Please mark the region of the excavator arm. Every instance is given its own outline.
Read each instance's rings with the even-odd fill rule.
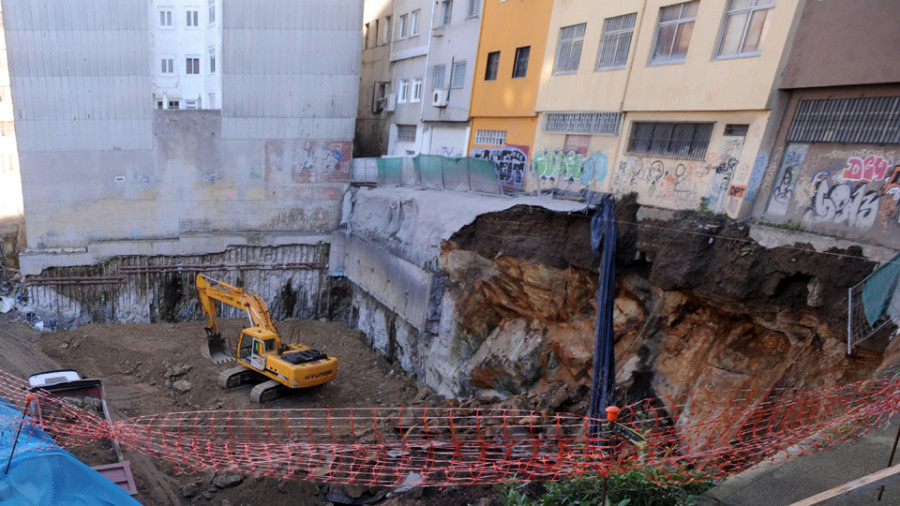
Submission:
[[[201,354],[205,357],[217,362],[230,359],[226,341],[221,335],[218,329],[215,300],[244,310],[247,314],[252,325],[271,331],[277,335],[277,330],[265,304],[258,294],[248,293],[242,289],[226,283],[208,277],[201,273],[197,274],[196,283],[203,313],[208,320],[206,327],[206,342],[201,344]]]

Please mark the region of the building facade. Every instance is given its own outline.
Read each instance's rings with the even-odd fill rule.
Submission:
[[[214,97],[214,110],[157,109],[157,69],[162,70],[156,28],[164,11],[140,1],[77,0],[63,4],[49,0],[3,0],[18,143],[29,251],[20,256],[23,273],[32,274],[49,264],[92,262],[98,254],[186,254],[223,250],[225,246],[254,240],[248,236],[269,230],[270,241],[325,241],[339,222],[341,197],[350,180],[350,161],[359,89],[361,0],[318,2],[232,0],[214,15],[223,42],[215,63],[222,93]],[[206,0],[198,11],[197,24],[208,24],[210,7],[222,7]],[[198,94],[198,109],[204,109],[207,88]],[[209,76],[202,74],[208,53],[200,57],[200,82]],[[172,10],[173,24],[190,14]],[[278,48],[297,48],[289,52],[272,51]]]
[[[888,63],[900,61],[900,31],[884,20],[900,17],[900,3],[871,0],[848,0],[843,2],[809,2],[805,4],[781,86],[791,97],[786,113],[780,120],[778,136],[771,154],[761,197],[756,204],[754,215],[765,221],[800,227],[812,231],[900,249],[900,80],[900,66]]]
[[[2,20],[3,13],[0,9],[0,226],[3,221],[10,220],[18,222],[23,213],[23,209],[21,185],[12,102],[12,96],[9,83],[8,61]]]

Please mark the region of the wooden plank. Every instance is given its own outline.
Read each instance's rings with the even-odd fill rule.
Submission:
[[[847,496],[856,495],[881,486],[900,478],[900,464],[893,466],[852,481],[792,504],[789,506],[809,506],[821,504],[836,498]]]

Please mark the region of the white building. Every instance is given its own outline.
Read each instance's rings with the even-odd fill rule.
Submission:
[[[23,213],[22,206],[22,197],[12,103],[12,98],[10,90],[5,40],[2,21],[2,10],[0,10],[0,222],[8,218],[17,218]]]

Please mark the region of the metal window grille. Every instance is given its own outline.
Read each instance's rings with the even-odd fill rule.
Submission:
[[[416,142],[416,125],[397,125],[397,140],[401,142]]]
[[[801,100],[793,117],[787,140],[791,142],[816,142],[862,144],[900,144],[900,95],[890,97],[877,97]]]
[[[527,73],[528,62],[530,54],[530,46],[524,46],[516,49],[515,59],[512,77],[515,78],[522,78],[526,77]]]
[[[432,90],[444,87],[445,74],[446,70],[446,65],[440,64],[442,65],[436,65],[433,67],[432,78],[432,83],[431,88]]]
[[[581,54],[586,25],[586,23],[560,28],[560,33],[556,57],[554,72],[556,74],[572,73],[577,72]]]
[[[621,122],[621,112],[555,112],[545,114],[544,132],[549,133],[575,134],[618,135]]]
[[[775,0],[743,0],[739,2],[731,0],[725,18],[717,52],[717,56],[759,55],[760,45],[772,11],[775,6]]]
[[[507,131],[493,130],[476,130],[475,144],[482,145],[491,145],[502,146],[506,144],[506,137]]]
[[[706,155],[714,123],[672,122],[635,122],[632,127],[628,142],[627,154],[655,156],[702,160]]]
[[[450,80],[450,88],[463,88],[465,82],[466,62],[457,62],[452,65]]]
[[[604,28],[598,55],[597,70],[606,70],[624,68],[626,64],[632,39],[636,20],[636,13],[605,19]]]

